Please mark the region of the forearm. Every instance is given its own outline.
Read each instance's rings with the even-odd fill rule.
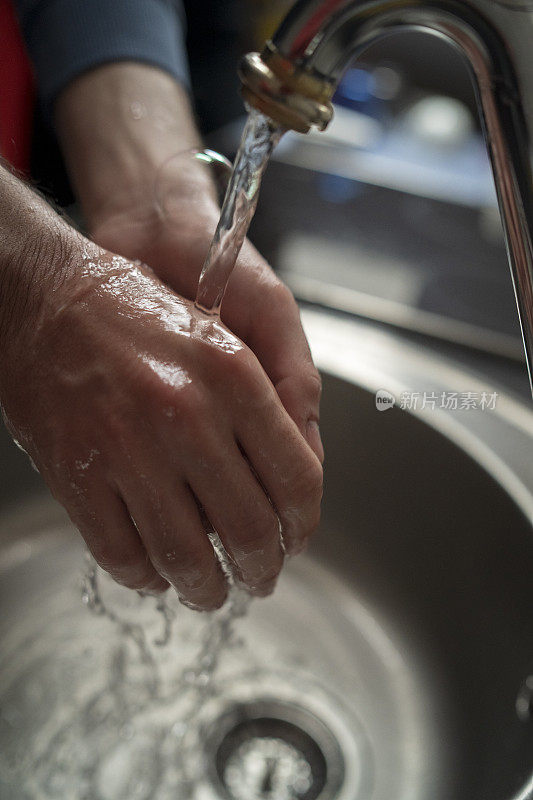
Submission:
[[[100,67],[78,78],[61,93],[55,104],[55,122],[70,176],[90,228],[95,229],[101,221],[114,217],[116,213],[153,206],[156,174],[163,163],[178,152],[197,147],[201,140],[196,129],[187,92],[177,81],[159,69],[137,63],[119,63]]]
[[[63,280],[68,268],[70,251],[77,234],[65,221],[61,219],[45,201],[6,169],[0,165],[0,349],[3,367],[20,332],[35,319],[47,294],[55,289]]]

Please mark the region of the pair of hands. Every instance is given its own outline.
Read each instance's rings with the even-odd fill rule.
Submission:
[[[192,305],[199,274],[216,221],[218,212],[208,189],[189,175],[183,177],[171,219],[161,217],[153,203],[153,174],[167,156],[198,144],[186,96],[167,75],[136,63],[103,67],[79,79],[58,98],[57,123],[71,176],[87,217],[92,243],[60,221],[53,220],[55,246],[37,246],[31,267],[40,285],[29,289],[30,302],[18,303],[23,324],[5,326],[6,357],[0,376],[0,390],[8,423],[76,524],[99,564],[122,585],[157,592],[172,584],[185,604],[205,611],[222,605],[228,588],[205,531],[205,516],[217,531],[233,563],[238,581],[259,597],[272,591],[283,562],[280,528],[287,553],[299,553],[319,520],[323,453],[317,426],[320,384],[303,332],[294,298],[250,244],[246,243],[228,285],[220,321],[200,315]],[[37,205],[45,223],[38,240],[46,240],[48,211]],[[129,114],[131,108],[143,109],[143,116]]]

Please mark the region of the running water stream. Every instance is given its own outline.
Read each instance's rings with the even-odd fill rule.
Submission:
[[[258,111],[251,110],[244,131],[224,200],[219,221],[201,273],[195,305],[199,314],[219,316],[226,286],[242,246],[255,211],[262,177],[270,156],[284,131]],[[174,782],[181,800],[194,796],[194,777],[190,773],[189,762],[194,761],[194,750],[197,746],[196,737],[192,735],[195,722],[204,703],[213,690],[213,680],[223,652],[233,645],[235,622],[247,613],[251,600],[250,595],[234,583],[230,562],[216,533],[211,531],[209,536],[230,586],[228,601],[222,610],[213,614],[205,630],[197,653],[192,663],[181,670],[174,685],[189,700],[180,718],[173,720],[171,731]],[[161,702],[163,689],[158,672],[158,665],[147,637],[152,635],[143,626],[121,618],[120,613],[102,599],[97,564],[88,553],[82,589],[82,599],[89,609],[113,623],[122,638],[131,641],[139,659],[146,669],[146,696],[155,707]],[[164,647],[171,641],[174,613],[164,598],[157,598],[156,607],[162,618],[162,634],[154,643]],[[160,746],[161,769],[165,769],[163,739]]]
[[[284,132],[284,128],[276,127],[270,119],[258,111],[252,109],[249,114],[224,200],[218,225],[200,276],[196,300],[197,309],[212,314],[219,314],[224,292],[247,233],[255,211],[262,177],[273,149],[279,141]]]

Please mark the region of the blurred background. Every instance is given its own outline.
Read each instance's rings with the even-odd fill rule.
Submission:
[[[420,34],[402,34],[371,49],[346,74],[335,97],[336,113],[328,131],[305,136],[289,133],[282,139],[266,174],[251,238],[301,300],[398,328],[407,336],[430,338],[440,349],[451,349],[454,357],[487,361],[507,385],[527,394],[527,381],[515,303],[489,164],[483,141],[468,69],[459,54],[438,38]],[[232,158],[237,147],[245,113],[240,96],[236,68],[241,54],[262,47],[292,3],[285,0],[185,0],[193,91],[200,126],[208,145]],[[32,175],[60,204],[68,206],[73,200],[54,140],[37,116],[33,125]]]

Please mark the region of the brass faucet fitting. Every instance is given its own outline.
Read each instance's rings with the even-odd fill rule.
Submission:
[[[330,82],[318,77],[308,70],[293,63],[283,57],[271,42],[268,42],[262,54],[252,52],[243,58],[239,67],[239,75],[243,84],[241,92],[245,101],[262,112],[283,127],[302,133],[307,133],[313,125],[324,131],[333,116],[331,101],[335,86]]]

